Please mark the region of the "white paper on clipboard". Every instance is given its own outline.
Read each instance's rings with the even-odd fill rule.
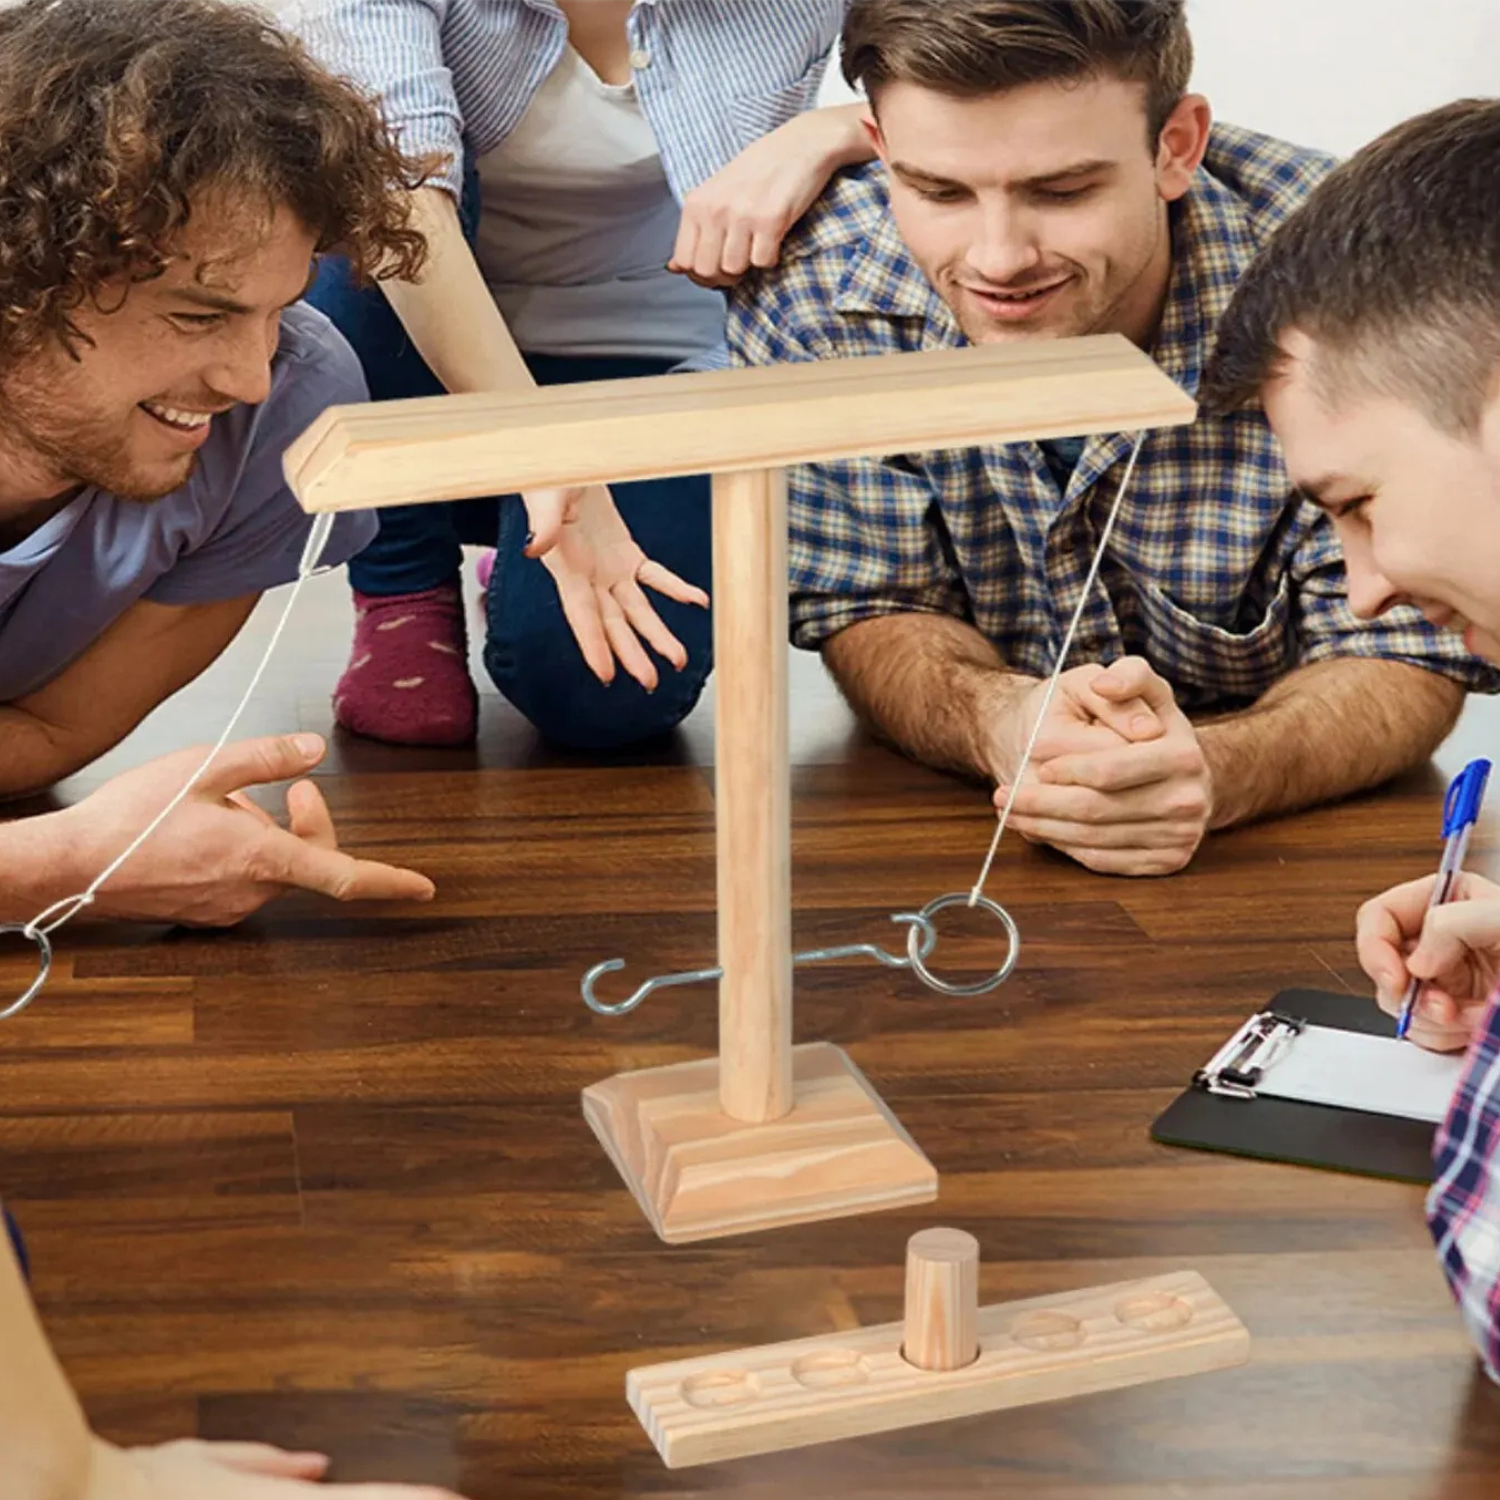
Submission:
[[[1255,1088],[1258,1094],[1440,1124],[1446,1115],[1464,1068],[1464,1053],[1433,1053],[1406,1041],[1308,1025],[1262,1075]]]

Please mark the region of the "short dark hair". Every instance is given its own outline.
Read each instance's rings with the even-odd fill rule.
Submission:
[[[1313,376],[1331,401],[1353,392],[1380,392],[1413,402],[1439,427],[1457,436],[1473,435],[1500,374],[1500,100],[1471,99],[1444,106],[1398,125],[1336,169],[1276,233],[1242,279],[1224,316],[1200,397],[1210,410],[1224,412],[1251,405],[1285,366],[1284,336],[1295,329],[1314,341]]]
[[[1146,85],[1149,136],[1153,142],[1186,92],[1194,60],[1183,0],[851,0],[842,33],[842,68],[851,87],[862,88],[873,104],[880,86],[899,80],[958,97],[981,97],[1029,84],[1111,76]]]
[[[70,315],[119,279],[144,282],[162,273],[194,209],[206,192],[228,191],[258,211],[285,207],[314,235],[319,250],[336,249],[349,257],[358,276],[415,275],[422,265],[426,243],[410,225],[408,194],[439,165],[401,154],[371,100],[318,66],[271,18],[230,0],[28,0],[0,13],[0,359],[26,353],[53,335],[71,349],[81,337]]]

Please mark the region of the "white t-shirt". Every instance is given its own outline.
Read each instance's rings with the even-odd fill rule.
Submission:
[[[664,269],[675,243],[681,211],[667,184],[657,144],[631,84],[605,85],[576,51],[568,45],[516,128],[499,145],[479,159],[481,213],[476,245],[476,259],[518,345],[527,352],[561,355],[623,355],[682,360],[709,350],[723,339],[724,298]]]

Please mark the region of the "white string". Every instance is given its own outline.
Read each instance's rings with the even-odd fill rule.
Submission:
[[[317,565],[327,544],[335,519],[331,512],[315,516],[299,564],[296,578],[267,646],[241,698],[216,742],[175,796],[83,892],[53,903],[23,927],[24,934],[35,941],[39,935],[49,935],[95,901],[99,889],[129,860],[183,802],[207,772],[229,740],[254,695],[280,641],[305,582],[325,570]]]
[[[1089,597],[1096,582],[1104,554],[1135,468],[1146,434],[1142,432],[1137,434],[1126,469],[1102,531],[1096,551],[1045,691],[1042,702],[1018,767],[1010,783],[1012,793],[1002,810],[979,876],[969,894],[968,905],[972,909],[980,899],[1008,821],[1015,791],[1020,785],[1029,764],[1064,668]]]

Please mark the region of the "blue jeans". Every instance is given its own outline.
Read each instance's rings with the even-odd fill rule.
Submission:
[[[361,594],[386,595],[414,593],[457,581],[463,543],[496,547],[498,556],[486,598],[487,633],[483,660],[498,690],[547,738],[586,752],[617,749],[672,730],[696,704],[712,668],[712,632],[709,611],[653,596],[659,615],[688,652],[688,665],[680,672],[642,643],[658,669],[659,686],[650,694],[620,669],[607,688],[589,670],[567,624],[551,577],[541,562],[523,557],[527,516],[518,495],[389,508],[381,511],[377,540],[349,563],[350,582]],[[356,288],[345,261],[326,256],[307,300],[332,319],[359,355],[374,401],[440,394],[442,387],[410,342],[379,287]],[[611,488],[622,518],[645,554],[711,593],[711,501],[707,475],[619,484]],[[606,357],[565,358],[529,354],[526,362],[540,385],[665,374],[671,365],[659,360]],[[471,173],[466,183],[463,223],[471,239],[478,191]]]

